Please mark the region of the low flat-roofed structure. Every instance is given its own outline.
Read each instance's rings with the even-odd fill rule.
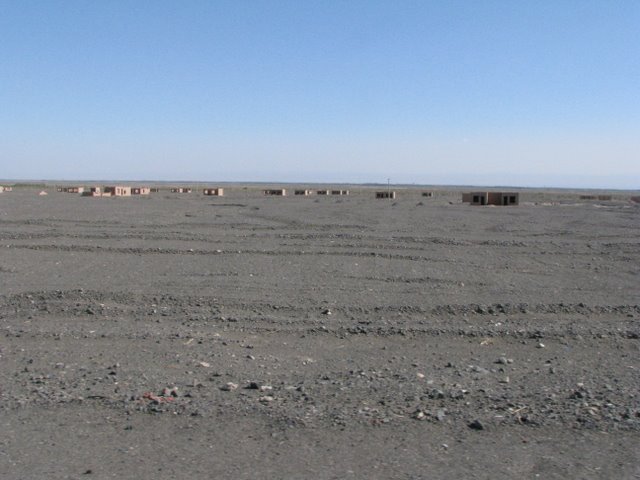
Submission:
[[[349,190],[331,190],[331,195],[349,195]]]
[[[127,186],[105,186],[103,192],[104,190],[103,196],[109,196],[126,197],[131,196],[131,187]]]
[[[58,192],[67,193],[73,193],[75,194],[80,193],[80,194],[84,192],[84,187],[78,186],[70,186],[66,187],[58,187],[57,190]]]
[[[191,188],[183,187],[174,187],[170,189],[171,193],[192,193],[192,189]]]
[[[422,192],[421,196],[424,197],[430,197],[428,198],[434,197],[434,192],[430,191],[424,191],[426,192]]]
[[[262,193],[266,196],[286,196],[286,189],[265,189]]]
[[[206,188],[204,189],[203,190],[203,195],[210,196],[223,196],[224,192],[223,188]]]
[[[502,206],[519,205],[519,192],[470,192],[462,194],[462,203],[469,203],[472,205],[487,205]]]
[[[150,190],[151,193],[158,193],[160,192],[160,188],[156,187],[151,187]]]
[[[91,197],[99,197],[103,196],[103,194],[100,187],[91,187],[81,193],[82,196]]]
[[[396,197],[396,192],[394,191],[380,191],[375,193],[375,198],[378,199],[395,199]]]
[[[148,187],[132,187],[131,190],[131,194],[134,195],[148,195],[151,193],[151,189]]]
[[[3,191],[6,192],[11,192],[13,189],[13,187],[9,186],[3,186]]]
[[[316,193],[318,195],[328,195],[329,193],[329,191],[327,190],[317,190]]]
[[[307,196],[311,195],[312,191],[310,190],[301,189],[297,189],[295,190],[294,191],[294,195],[299,196]]]
[[[580,195],[580,199],[583,200],[590,200],[607,201],[611,201],[612,199],[612,195]]]

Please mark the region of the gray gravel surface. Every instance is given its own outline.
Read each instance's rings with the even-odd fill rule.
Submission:
[[[571,192],[523,191],[519,207],[474,207],[459,203],[459,192],[438,191],[433,199],[422,198],[419,190],[400,190],[395,201],[373,200],[371,190],[357,189],[348,197],[263,198],[251,187],[235,186],[222,198],[162,193],[132,198],[87,198],[51,191],[46,197],[24,188],[0,196],[0,478],[494,478],[638,478],[640,474],[640,206],[617,194],[612,202],[582,202]]]

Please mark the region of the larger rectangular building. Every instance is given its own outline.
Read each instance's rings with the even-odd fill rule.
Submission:
[[[103,192],[104,192],[102,196],[111,196],[126,197],[131,196],[131,187],[125,186],[105,186]]]
[[[462,194],[462,203],[469,203],[472,205],[487,205],[502,206],[519,205],[519,192],[470,192]]]

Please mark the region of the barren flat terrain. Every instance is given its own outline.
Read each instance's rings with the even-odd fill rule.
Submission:
[[[350,196],[264,198],[257,188],[237,186],[221,198],[163,192],[132,198],[86,198],[49,189],[46,197],[27,187],[0,196],[0,479],[127,478],[318,478],[487,478],[639,478],[640,467],[640,207],[621,195],[608,202],[584,201],[567,192],[524,191],[515,207],[476,207],[460,203],[460,192],[437,192],[434,198],[421,197],[419,190],[398,190],[397,200],[374,200],[373,190],[355,189]]]

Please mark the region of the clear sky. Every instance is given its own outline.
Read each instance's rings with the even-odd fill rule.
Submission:
[[[640,188],[640,1],[584,0],[311,1],[135,0],[0,0],[0,179],[118,179],[361,182],[426,183],[543,186]]]

